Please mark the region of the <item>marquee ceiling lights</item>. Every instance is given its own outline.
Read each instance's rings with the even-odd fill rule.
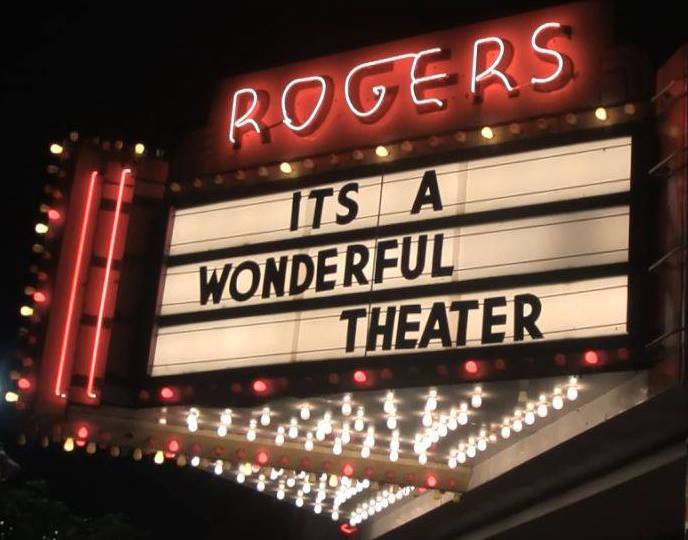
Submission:
[[[157,465],[174,459],[180,467],[189,465],[240,483],[335,520],[345,520],[354,527],[408,496],[428,488],[448,489],[446,479],[457,468],[479,463],[508,448],[522,438],[628,380],[633,374],[620,372],[595,375],[581,379],[575,376],[420,388],[412,388],[311,397],[306,400],[293,398],[273,401],[258,408],[209,409],[168,407],[126,412],[128,422],[135,421],[136,431],[149,430],[147,448],[135,447],[131,455],[136,461],[148,454]],[[120,445],[140,441],[142,434],[120,434],[105,425],[112,414],[88,416],[89,409],[82,409],[68,429],[62,448],[69,453],[79,447],[93,455],[100,446],[114,457],[120,456]],[[375,468],[394,469],[414,462],[421,475],[394,476],[396,481],[376,481],[369,478]],[[190,442],[197,436],[214,438],[227,452]],[[338,455],[344,464],[341,468],[321,469],[316,463],[334,462]],[[281,459],[281,454],[290,451],[305,457],[299,461]],[[394,430],[387,426],[390,417],[398,419]],[[305,467],[288,467],[287,462],[309,465]],[[48,446],[48,437],[42,437],[41,446]],[[370,457],[360,461],[362,452]]]
[[[384,470],[410,471],[420,466],[425,473],[390,476],[408,484],[447,488],[452,485],[452,468],[479,462],[511,445],[526,433],[543,426],[565,413],[574,403],[586,403],[628,378],[624,373],[609,373],[579,379],[575,377],[516,381],[365,392],[308,398],[308,421],[301,417],[306,402],[293,398],[276,401],[256,409],[205,409],[176,407],[142,410],[133,415],[141,430],[158,433],[145,444],[152,452],[163,450],[167,459],[178,456],[213,457],[225,463],[250,460],[261,466],[285,467],[290,463],[300,463],[304,469],[318,470],[320,462],[328,462],[330,471],[341,470],[345,476],[365,477]],[[98,427],[99,418],[72,423],[71,436],[79,446],[85,446],[90,438],[100,439],[106,429],[109,445],[121,437],[110,428]],[[217,441],[214,447],[192,443],[197,435],[200,441]],[[389,417],[394,417],[397,423],[393,430],[388,427]]]
[[[347,161],[358,163],[372,164],[391,159],[397,147],[403,155],[408,155],[412,152],[422,155],[432,152],[439,147],[449,150],[459,145],[469,147],[520,139],[526,136],[540,136],[544,133],[599,127],[600,122],[605,125],[621,123],[629,120],[637,114],[638,107],[644,104],[625,103],[598,107],[594,110],[570,112],[563,115],[547,116],[503,125],[481,126],[447,134],[439,134],[421,138],[396,142],[321,156],[311,156],[299,161],[272,163],[266,163],[251,169],[242,169],[214,175],[214,178],[228,178],[240,183],[250,181],[257,176],[263,178],[269,177],[273,174],[294,177],[304,176],[317,170],[321,172],[346,165]],[[199,178],[195,178],[189,183],[198,190],[212,184],[218,187],[224,185],[231,187],[236,184],[215,181],[210,183]],[[170,192],[179,194],[183,191],[183,183],[172,181],[169,185]]]

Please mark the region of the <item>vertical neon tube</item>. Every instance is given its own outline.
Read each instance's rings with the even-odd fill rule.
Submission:
[[[119,184],[114,218],[108,246],[108,250],[105,269],[105,273],[100,300],[96,325],[96,330],[91,357],[90,368],[87,389],[88,396],[92,398],[97,398],[93,390],[101,336],[105,307],[107,303],[108,289],[116,239],[125,185],[127,176],[131,173],[131,169],[126,168],[122,170]]]
[[[89,224],[94,193],[98,175],[98,171],[92,171],[90,178],[79,237],[76,261],[70,291],[64,331],[60,351],[58,368],[54,391],[56,396],[62,398],[66,396],[63,390],[63,379],[70,334],[71,334],[73,314],[80,277],[83,255],[86,239]]]

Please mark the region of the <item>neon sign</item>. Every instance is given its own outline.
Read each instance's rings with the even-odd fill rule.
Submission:
[[[209,170],[221,170],[290,160],[421,136],[443,134],[452,130],[475,128],[595,105],[600,95],[600,52],[605,41],[603,9],[597,4],[584,2],[398,41],[235,77],[222,84],[210,114],[211,146],[203,164]]]
[[[432,82],[445,81],[450,77],[447,72],[424,74],[419,67],[420,60],[425,57],[438,56],[443,52],[438,46],[428,49],[380,58],[360,63],[349,70],[344,82],[343,88],[346,104],[350,112],[363,121],[374,122],[387,112],[385,107],[391,89],[384,84],[375,84],[369,89],[375,98],[372,105],[366,108],[360,102],[360,78],[365,77],[366,72],[389,71],[393,64],[406,60],[412,60],[408,74],[409,93],[415,106],[430,106],[435,110],[442,110],[447,101],[434,97],[420,97],[418,87]],[[291,79],[286,85],[281,95],[281,122],[291,130],[300,132],[311,126],[321,112],[329,84],[323,74]],[[482,95],[481,84],[496,79],[501,82],[508,93],[513,94],[516,89],[508,72],[512,45],[500,37],[491,36],[474,40],[470,81],[470,92],[477,96]],[[231,98],[231,113],[229,123],[229,141],[236,145],[240,142],[239,128],[250,126],[256,133],[261,133],[258,89],[249,87],[236,90]],[[558,67],[545,78],[531,77],[530,82],[545,91],[550,84],[556,85],[560,78],[564,85],[569,78],[564,66],[570,65],[561,52],[538,43],[538,38],[549,29],[561,29],[562,25],[558,22],[545,22],[533,31],[530,42],[531,52],[546,61],[554,58]],[[298,124],[288,107],[288,99],[299,85],[317,82],[320,88],[318,97],[306,119]],[[487,67],[482,67],[486,51],[496,45],[498,52]],[[245,95],[250,96],[243,111],[239,113],[241,98]]]

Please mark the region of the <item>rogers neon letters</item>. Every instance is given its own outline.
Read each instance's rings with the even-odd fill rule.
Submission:
[[[472,40],[469,56],[462,51],[439,47],[434,47],[403,51],[357,63],[346,70],[346,77],[337,85],[327,72],[291,78],[282,84],[280,96],[271,95],[258,84],[235,89],[229,97],[228,140],[236,149],[241,146],[243,136],[251,131],[261,134],[282,124],[289,130],[298,134],[312,134],[327,115],[329,107],[325,106],[330,93],[344,104],[348,113],[363,123],[373,123],[392,113],[390,108],[401,85],[405,85],[409,104],[417,109],[418,114],[441,111],[449,106],[448,100],[435,95],[437,87],[450,86],[458,94],[469,92],[476,103],[488,99],[484,90],[491,85],[501,86],[509,96],[514,96],[527,87],[540,92],[547,92],[564,87],[571,79],[573,61],[551,43],[552,38],[563,35],[570,40],[570,28],[558,21],[549,21],[534,27],[526,50],[516,50],[510,41],[498,35],[489,35]],[[517,79],[512,64],[517,61],[528,62],[532,72],[528,78]],[[275,103],[280,105],[280,116],[277,122],[265,122],[263,118]],[[315,98],[296,106],[299,95],[304,90],[317,93]],[[385,81],[385,75],[393,71],[403,74],[402,80]],[[269,142],[271,137],[261,137],[262,142]],[[366,79],[373,81],[371,86],[363,83]],[[453,81],[450,72],[456,76]]]

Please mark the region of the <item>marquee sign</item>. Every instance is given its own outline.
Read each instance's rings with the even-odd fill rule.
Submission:
[[[601,67],[599,59],[606,43],[603,8],[597,3],[584,3],[568,5],[402,40],[235,77],[224,82],[212,107],[204,157],[198,164],[208,172],[275,162],[345,150],[357,145],[370,145],[492,123],[500,123],[598,105],[601,94]]]
[[[155,376],[293,362],[332,360],[414,351],[447,350],[500,344],[626,334],[631,139],[618,138],[338,181],[316,187],[177,210],[174,216],[150,372]]]

